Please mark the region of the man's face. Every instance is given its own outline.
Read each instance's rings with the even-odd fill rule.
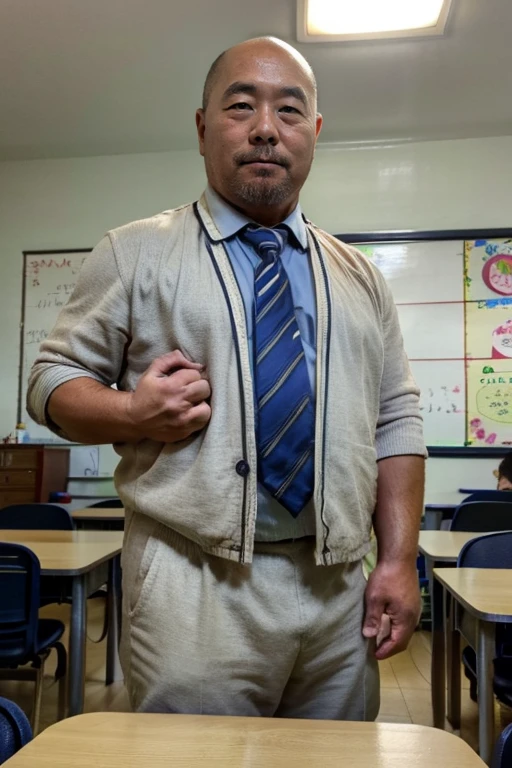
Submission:
[[[198,110],[196,119],[201,153],[204,157],[208,179],[213,188],[228,201],[254,218],[269,208],[277,215],[276,223],[288,214],[296,205],[300,189],[308,176],[322,119],[316,112],[316,99],[313,85],[306,70],[286,51],[274,45],[259,43],[233,49],[226,54],[216,78],[206,111]]]

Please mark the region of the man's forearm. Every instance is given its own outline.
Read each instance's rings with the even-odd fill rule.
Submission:
[[[63,430],[68,438],[77,442],[95,444],[110,444],[114,442],[127,442],[139,440],[141,436],[135,426],[130,420],[128,413],[128,402],[131,397],[130,393],[122,392],[110,388],[91,378],[81,377],[66,382],[58,387],[52,392],[47,407],[50,418],[59,428]]]
[[[374,516],[374,528],[378,543],[378,563],[400,564],[415,564],[417,555],[419,530],[423,507],[424,485],[424,469],[425,461],[423,457],[406,455],[385,458],[378,462],[378,479],[377,504]]]

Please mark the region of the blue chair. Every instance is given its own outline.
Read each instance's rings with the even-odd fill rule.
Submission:
[[[465,544],[459,555],[457,567],[482,568],[512,569],[512,530],[504,532],[492,533],[471,540]],[[509,624],[497,625],[496,634],[496,657],[494,661],[494,692],[500,702],[512,707],[512,628]],[[467,645],[462,654],[462,659],[466,675],[470,681],[470,695],[473,700],[477,700],[476,654],[473,648]]]
[[[499,501],[512,502],[512,491],[504,491],[492,490],[488,490],[481,490],[473,492],[463,500],[463,503],[478,501]]]
[[[12,530],[21,529],[25,530],[29,529],[42,530],[74,530],[75,526],[74,522],[67,510],[57,505],[51,504],[29,503],[31,504],[18,504],[7,506],[0,510],[0,529]]]
[[[59,715],[63,717],[65,701],[65,679],[67,663],[67,657],[64,645],[60,642],[65,628],[61,621],[53,619],[39,619],[38,614],[40,603],[40,562],[31,550],[21,545],[9,543],[0,543],[0,679],[23,680],[33,680],[35,684],[32,717],[32,731],[37,734],[40,712],[44,664],[53,648],[57,653],[57,665],[56,678],[59,682]]]
[[[482,532],[486,532],[512,530],[512,497],[509,502],[499,501],[486,501],[462,502],[455,511],[450,526],[450,531]]]
[[[108,499],[97,502],[91,504],[86,508],[123,508],[124,504],[117,496],[116,498]]]
[[[512,724],[509,724],[502,732],[495,746],[495,747],[491,764],[491,768],[511,768],[512,764]]]
[[[30,724],[26,716],[17,704],[4,698],[0,697],[0,765],[11,757],[32,739],[32,732]]]
[[[58,505],[50,504],[29,503],[11,505],[0,510],[0,539],[1,537],[1,529],[10,530],[75,530],[75,524],[68,511]],[[71,583],[69,579],[64,579],[57,576],[42,576],[41,581],[40,593],[41,599],[41,605],[68,602],[71,591]]]

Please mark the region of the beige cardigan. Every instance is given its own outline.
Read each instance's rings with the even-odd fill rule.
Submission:
[[[164,444],[149,440],[114,445],[121,458],[114,480],[126,508],[157,520],[199,544],[206,552],[243,563],[252,560],[257,503],[257,458],[254,423],[253,391],[243,301],[221,239],[203,199],[197,204],[184,206],[109,232],[84,262],[74,293],[40,351],[29,380],[28,411],[37,422],[47,424],[46,403],[55,387],[75,377],[89,376],[108,386],[115,382],[121,390],[134,390],[141,375],[155,358],[176,348],[207,366],[212,389],[212,418],[207,428],[183,442]],[[377,484],[377,459],[398,454],[425,454],[418,395],[405,354],[393,300],[381,274],[363,255],[307,222],[317,306],[316,439],[314,499],[317,535],[316,557],[318,565],[357,560],[368,551]]]

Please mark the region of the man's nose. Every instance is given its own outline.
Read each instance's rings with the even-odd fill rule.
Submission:
[[[250,133],[250,142],[256,145],[269,144],[273,147],[278,143],[279,139],[275,115],[271,109],[267,108],[262,108],[256,112],[256,118]]]

